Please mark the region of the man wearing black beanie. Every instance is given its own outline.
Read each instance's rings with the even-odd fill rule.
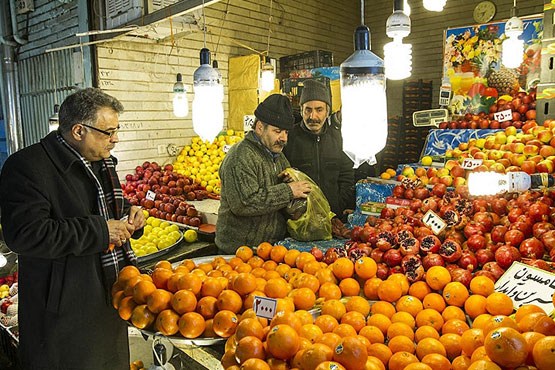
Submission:
[[[298,198],[306,198],[311,190],[309,182],[301,181],[284,183],[280,177],[281,172],[291,166],[282,151],[288,140],[288,131],[293,127],[294,119],[291,105],[288,98],[280,94],[273,94],[260,103],[254,112],[256,119],[252,130],[246,135],[244,140],[231,148],[225,157],[219,169],[221,181],[221,200],[216,228],[216,244],[223,253],[234,254],[237,248],[244,245],[254,247],[265,241],[273,243],[286,237],[286,218],[280,210],[288,206],[291,200]]]
[[[284,150],[285,155],[293,167],[298,169],[308,175],[321,189],[329,202],[332,212],[345,221],[346,216],[343,211],[354,208],[354,176],[353,163],[343,151],[342,144],[341,127],[338,121],[333,122],[329,119],[331,111],[331,100],[330,89],[324,84],[316,80],[305,80],[300,99],[302,121],[298,122],[290,132],[288,145]]]

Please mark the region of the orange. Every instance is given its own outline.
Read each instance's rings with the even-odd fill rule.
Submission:
[[[386,370],[386,368],[384,364],[383,364],[381,360],[374,356],[368,356],[367,362],[366,362],[364,370]]]
[[[387,302],[383,301],[377,301],[379,302],[374,302],[371,306],[371,312],[372,314],[381,313],[385,315],[390,318],[391,318],[396,311],[396,310],[392,303]]]
[[[180,266],[184,266],[190,271],[192,271],[196,266],[196,265],[193,260],[189,259],[185,259],[187,260],[182,261],[180,265]]]
[[[323,303],[321,309],[321,314],[328,314],[334,317],[338,320],[340,320],[342,316],[346,313],[346,309],[344,304],[341,301],[337,300],[328,300],[324,302]]]
[[[136,285],[144,279],[140,276],[142,275],[137,275],[130,278],[124,283],[123,282],[124,288],[123,286],[124,295],[127,296],[132,296],[133,294],[135,284]]]
[[[415,318],[409,313],[404,311],[399,311],[394,314],[391,318],[391,322],[393,323],[397,322],[401,322],[406,324],[413,329],[415,328],[416,324]]]
[[[431,309],[424,309],[418,313],[416,317],[416,324],[418,328],[425,325],[431,326],[438,331],[441,330],[444,323],[444,320],[441,314],[435,310]]]
[[[486,308],[486,302],[487,300],[485,296],[474,294],[469,296],[469,297],[464,304],[464,310],[468,316],[473,319],[481,314],[487,313]]]
[[[347,311],[347,312],[354,311],[359,312],[365,316],[365,317],[369,315],[370,309],[370,303],[364,298],[360,296],[353,296],[345,303],[345,307]]]
[[[357,334],[356,330],[350,325],[348,324],[344,324],[340,323],[332,332],[336,334],[343,338],[343,337],[352,336],[356,336]]]
[[[410,287],[410,283],[406,275],[402,273],[395,273],[389,276],[388,276],[387,280],[394,281],[398,283],[401,287],[402,292],[402,296],[407,294]]]
[[[382,282],[381,278],[374,277],[367,280],[366,280],[363,286],[363,290],[365,297],[372,300],[376,300],[379,298],[378,295],[378,289]]]
[[[172,265],[169,261],[165,260],[160,260],[155,264],[154,268],[163,268],[167,269],[171,271],[173,270]]]
[[[429,365],[422,363],[410,363],[403,369],[406,370],[432,370],[432,369]]]
[[[333,331],[338,324],[338,320],[334,317],[328,314],[321,314],[314,320],[314,324],[320,327],[323,332],[325,333],[329,332],[333,332]]]
[[[289,366],[287,362],[279,359],[273,358],[268,358],[266,361],[269,367],[269,370],[289,370]]]
[[[191,291],[187,290],[179,290],[173,295],[170,303],[172,307],[177,313],[181,315],[187,312],[195,311],[198,302],[196,297]]]
[[[388,365],[388,370],[403,370],[410,364],[419,362],[417,357],[409,352],[402,351],[395,353],[390,357]]]
[[[547,316],[542,316],[544,317],[540,317],[536,324],[534,326],[533,331],[538,332],[548,336],[552,336],[555,335],[555,322],[552,318]]]
[[[239,364],[243,364],[247,360],[251,358],[255,358],[259,359],[264,360],[266,355],[262,341],[258,338],[253,336],[247,336],[238,340],[235,350],[235,356]]]
[[[385,339],[384,335],[380,329],[374,326],[366,325],[359,331],[359,335],[366,337],[370,342],[371,343],[384,343]]]
[[[476,317],[472,322],[472,327],[475,328],[479,328],[484,329],[485,324],[489,322],[492,316],[492,315],[489,314],[487,312],[486,314],[482,314]]]
[[[458,319],[464,321],[466,320],[466,316],[464,312],[460,307],[454,306],[447,306],[443,311],[441,314],[445,322],[451,319]]]
[[[241,296],[236,292],[230,289],[226,289],[221,292],[218,296],[216,305],[219,310],[229,310],[235,313],[239,313],[243,306],[243,302]]]
[[[391,338],[388,342],[388,347],[391,349],[392,353],[403,352],[407,352],[413,354],[415,351],[415,345],[413,341],[409,338],[401,335]]]
[[[125,297],[124,292],[123,290],[119,290],[112,295],[112,303],[113,307],[117,310],[122,299]]]
[[[290,284],[286,280],[282,278],[275,278],[268,280],[265,286],[264,292],[268,297],[273,298],[282,298],[286,297],[289,292],[290,292],[292,288]]]
[[[414,317],[423,309],[423,303],[418,298],[408,295],[403,296],[396,302],[395,307],[398,312],[407,312]]]
[[[256,256],[251,257],[247,262],[253,269],[258,268],[262,268],[263,263],[264,265],[264,260],[261,258],[255,255]]]
[[[337,334],[332,332],[328,332],[321,335],[318,339],[317,337],[316,343],[326,344],[325,345],[331,348],[335,348],[336,345],[340,342],[342,338]]]
[[[542,318],[547,316],[545,313],[541,312],[533,312],[526,315],[520,319],[517,323],[518,330],[521,332],[535,331],[534,329],[540,320]]]
[[[218,268],[220,266],[226,265],[227,263],[227,262],[224,257],[220,256],[218,256],[214,258],[211,263],[214,269]]]
[[[342,294],[341,289],[336,284],[329,282],[324,282],[320,287],[318,293],[318,297],[326,299],[324,300],[335,299],[337,300],[341,298]]]
[[[259,339],[264,339],[264,329],[262,325],[257,318],[246,317],[248,318],[241,319],[238,324],[236,328],[235,335],[236,339],[239,340],[245,337],[249,336],[253,336]]]
[[[368,355],[371,356],[378,358],[384,365],[385,366],[388,364],[389,360],[392,355],[392,352],[388,346],[384,344],[380,343],[372,343],[368,349]]]
[[[137,276],[141,274],[138,268],[132,265],[129,265],[124,267],[119,271],[118,276],[118,281],[122,283],[124,283],[132,277]]]
[[[190,274],[185,274],[178,279],[177,286],[177,290],[188,290],[192,291],[195,295],[199,295],[202,285],[202,280],[196,274],[188,273]]]
[[[232,289],[236,291],[240,296],[245,296],[252,292],[256,290],[257,284],[256,278],[253,274],[249,273],[240,273],[233,279]]]
[[[446,352],[446,357],[451,360],[460,355],[462,350],[461,349],[461,337],[457,334],[452,333],[448,333],[440,336],[439,340],[445,348]]]
[[[306,310],[297,310],[293,313],[297,316],[298,316],[301,321],[302,324],[313,324],[314,322],[314,318],[310,312]]]
[[[156,314],[155,314],[148,309],[146,304],[142,304],[135,307],[132,312],[130,320],[134,326],[140,329],[144,329],[150,326],[154,322],[156,318]]]
[[[256,255],[264,260],[268,260],[270,257],[270,253],[273,247],[271,243],[266,242],[262,242],[257,246],[256,251]]]
[[[375,276],[377,271],[377,264],[372,258],[364,256],[358,259],[354,264],[355,270],[356,275],[360,278],[365,280],[371,278]]]
[[[500,367],[494,362],[487,360],[480,360],[473,362],[468,368],[468,370],[502,370],[502,368]]]
[[[544,338],[539,339],[535,344],[532,352],[535,365],[539,370],[544,370],[555,369],[555,336],[549,336]]]
[[[166,336],[170,336],[176,334],[179,330],[178,322],[181,316],[174,311],[169,309],[161,312],[156,318],[155,325],[156,331],[160,332]]]
[[[332,271],[336,278],[340,279],[344,279],[352,277],[354,272],[354,264],[349,258],[345,257],[340,257],[333,262],[331,266]]]
[[[378,288],[378,296],[380,300],[388,302],[394,302],[398,300],[402,295],[402,290],[401,286],[398,282],[391,280],[384,280]]]
[[[462,355],[458,356],[454,359],[453,360],[451,364],[452,366],[452,370],[467,370],[471,363],[470,357],[469,357],[465,355]]]
[[[323,332],[317,325],[313,324],[304,324],[299,331],[299,336],[308,339],[311,343],[315,343],[318,338],[322,335],[323,335]]]
[[[439,354],[445,357],[447,354],[445,349],[442,343],[438,339],[430,338],[425,338],[417,343],[416,349],[416,353],[417,357],[421,360],[428,354]]]
[[[428,365],[431,369],[432,370],[437,370],[450,369],[451,365],[450,361],[446,357],[436,353],[433,353],[426,355],[421,359],[421,363],[424,364]]]
[[[149,310],[156,314],[162,311],[171,307],[171,301],[173,294],[167,290],[161,289],[157,289],[149,295],[146,303]]]
[[[263,278],[267,281],[274,278],[281,278],[281,276],[278,271],[272,270],[268,271],[263,275]]]
[[[280,324],[271,328],[267,338],[267,350],[270,355],[278,359],[287,360],[294,356],[298,350],[300,345],[300,340],[296,330],[290,326],[285,324]]]
[[[189,271],[184,267],[179,267],[180,269],[184,269],[184,271],[182,272],[174,272],[167,282],[167,288],[170,292],[174,293],[178,290],[177,286],[178,282],[181,277],[182,276],[189,273]]]
[[[281,264],[276,268],[279,270],[280,266],[285,266],[286,271],[284,270],[285,272],[282,277],[290,284],[293,285],[299,277],[302,273],[303,274],[302,270],[299,269],[294,267],[290,269],[288,265]]]
[[[545,335],[540,333],[534,332],[524,332],[526,333],[522,333],[522,334],[525,339],[527,343],[528,353],[526,361],[526,364],[534,364],[533,353],[533,349],[536,343],[541,339],[546,337]]]
[[[279,311],[272,319],[270,322],[270,328],[281,324],[285,324],[293,328],[297,333],[301,329],[302,325],[301,319],[293,312],[289,311]]]
[[[476,294],[481,295],[485,297],[489,296],[490,294],[494,292],[494,281],[489,278],[485,276],[476,276],[471,279],[470,285],[470,290],[472,294]]]
[[[205,321],[203,317],[199,314],[195,312],[189,312],[184,314],[179,318],[178,323],[179,331],[183,337],[191,339],[199,337],[204,331],[205,327]]]
[[[206,275],[210,277],[221,277],[223,276],[223,272],[220,270],[210,270]],[[169,285],[169,280],[168,283]]]
[[[527,343],[524,337],[517,330],[506,327],[502,327],[493,330],[485,336],[484,347],[487,355],[491,360],[500,365],[506,367],[515,367],[523,364],[527,357],[528,353]],[[536,343],[537,345],[541,340]]]
[[[217,308],[217,298],[208,296],[209,297],[204,297],[197,301],[196,312],[197,312],[202,315],[205,319],[209,319],[213,318],[216,312]]]
[[[247,263],[240,263],[234,270],[238,273],[242,273],[251,272],[253,268],[252,266]]]
[[[437,330],[431,326],[426,325],[419,327],[415,332],[415,340],[417,343],[421,340],[425,338],[433,338],[437,339],[441,338]]]
[[[459,307],[463,307],[466,300],[469,296],[468,289],[462,283],[458,282],[450,282],[444,286],[443,290],[442,295],[448,305],[456,306]]]
[[[305,350],[301,357],[300,362],[300,369],[313,369],[317,367],[321,363],[327,361],[331,361],[333,357],[333,350],[327,346],[321,343],[316,343],[309,348]]]
[[[197,266],[196,270],[200,270],[204,272],[204,274],[206,274],[214,269],[213,265],[211,263],[207,262],[208,263],[201,263]]]
[[[537,312],[541,312],[546,313],[543,309],[536,305],[532,304],[525,304],[527,305],[520,306],[516,311],[514,318],[517,323],[519,323],[521,319],[525,316],[530,313]]]
[[[246,309],[253,308],[254,304],[254,300],[256,296],[263,297],[267,296],[261,291],[259,291],[255,290],[244,298],[243,303],[243,308]]]
[[[423,302],[423,308],[430,308],[435,310],[441,313],[445,309],[446,305],[444,298],[439,294],[437,293],[429,293],[424,297]]]
[[[403,336],[409,338],[411,341],[414,340],[414,334],[413,330],[410,326],[405,323],[401,322],[395,322],[390,325],[389,326],[387,330],[387,338],[390,340],[395,337],[398,336]]]
[[[341,341],[335,348],[333,351],[333,360],[343,365],[348,370],[356,370],[363,369],[368,357],[366,345],[358,339],[354,337],[344,337]]]
[[[330,283],[337,284],[337,280],[333,272],[330,268],[323,268],[319,270],[313,275],[319,280],[319,281],[321,285],[325,283]]]
[[[391,320],[387,316],[383,314],[377,313],[378,314],[373,314],[367,318],[367,325],[372,326],[374,326],[380,329],[384,335],[387,333],[387,330],[391,324]]]
[[[235,255],[239,258],[244,262],[246,263],[254,254],[253,250],[250,247],[246,246],[240,246],[236,251]]]
[[[241,365],[240,369],[243,370],[271,370],[269,365],[263,360],[258,358],[249,358]],[[229,370],[229,368],[225,369]]]
[[[513,310],[513,303],[510,297],[503,293],[498,292],[494,292],[487,297],[486,305],[486,309],[490,314],[495,315],[508,315],[512,314]]]
[[[246,309],[241,315],[240,319],[243,320],[249,318],[254,318],[258,320],[263,327],[264,328],[268,326],[269,320],[265,318],[259,317],[257,317],[255,311],[252,309]]]
[[[231,311],[227,310],[222,310],[217,312],[214,316],[213,321],[213,329],[216,334],[221,337],[226,338],[232,335],[235,331],[238,324],[238,319],[235,313]]]
[[[477,328],[473,328],[464,332],[461,336],[461,347],[462,353],[468,356],[471,356],[475,349],[483,345],[484,341],[484,335],[482,329]]]
[[[449,283],[451,282],[451,276],[449,272],[445,267],[441,266],[433,266],[426,271],[426,276],[425,278],[426,282],[433,290],[440,291]]]
[[[313,370],[345,370],[345,367],[337,362],[333,361],[325,361],[321,363]]]
[[[275,261],[277,264],[282,263],[287,252],[288,251],[286,247],[282,245],[276,245],[271,249],[270,256],[271,260]]]
[[[431,289],[425,281],[417,281],[410,285],[409,289],[408,294],[416,297],[422,301],[423,299],[424,301],[425,296],[431,293]]]
[[[233,269],[234,269],[240,264],[245,262],[240,258],[236,256],[237,257],[233,257],[228,261],[228,265]],[[248,261],[248,258],[247,259]]]
[[[157,289],[153,282],[142,280],[134,285],[133,290],[133,295],[132,293],[133,298],[137,304],[145,304],[148,296]]]
[[[317,293],[319,289],[320,285],[320,283],[318,279],[313,275],[312,275],[305,273],[301,273],[296,280],[296,288],[302,288],[304,287],[309,288],[315,293]]]
[[[311,275],[315,275],[317,271],[318,271],[323,268],[319,261],[314,260],[316,261],[310,261],[306,263],[305,264],[302,271]]]
[[[292,267],[297,265],[295,263],[297,258],[301,253],[299,250],[291,249],[287,251],[284,257],[284,263]]]
[[[238,363],[235,357],[235,348],[232,349],[225,352],[220,361],[221,361],[222,367],[227,370],[232,369],[237,369],[239,368]],[[260,360],[258,359],[252,359],[255,360]]]
[[[342,324],[347,324],[353,327],[354,329],[357,333],[365,326],[366,326],[366,317],[361,313],[357,311],[351,311],[346,313],[341,317],[340,322]]]
[[[360,292],[360,285],[358,281],[353,278],[346,278],[342,280],[341,280],[339,284],[339,287],[343,295],[348,297],[353,296],[358,296]]]
[[[468,330],[469,328],[468,324],[466,322],[459,319],[450,319],[446,321],[442,327],[442,332],[443,334],[452,333],[460,335],[462,335],[464,331]]]
[[[200,291],[201,296],[209,296],[218,297],[219,294],[223,291],[223,287],[219,280],[215,277],[207,277],[202,283],[201,289],[201,293]]]
[[[271,260],[266,260],[262,265],[262,269],[266,271],[271,271],[275,270],[275,269],[278,265],[275,261]]]
[[[301,270],[302,271],[306,263],[316,260],[316,259],[311,253],[307,252],[300,252],[302,253],[298,254],[295,260],[295,267]]]
[[[279,298],[277,299],[276,312],[285,311],[289,311],[293,312],[295,309],[293,300],[289,297],[284,297],[286,298]]]
[[[495,316],[491,316],[489,320],[484,324],[482,329],[485,335],[494,329],[502,327],[509,327],[518,330],[518,326],[514,320],[514,319],[508,316],[502,315],[497,315]]]

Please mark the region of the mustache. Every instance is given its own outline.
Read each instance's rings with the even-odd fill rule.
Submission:
[[[306,122],[308,124],[312,124],[310,123],[318,124],[322,122],[319,120],[311,119],[307,119]]]
[[[288,144],[287,143],[286,141],[276,141],[274,144],[274,145],[284,147]]]

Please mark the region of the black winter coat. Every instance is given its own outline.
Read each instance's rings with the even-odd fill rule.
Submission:
[[[19,299],[20,359],[24,369],[102,369],[129,370],[129,354],[127,324],[122,320],[107,298],[104,286],[100,256],[109,244],[108,228],[105,219],[99,214],[97,203],[97,189],[86,173],[85,166],[58,141],[55,133],[51,133],[40,142],[13,154],[4,164],[0,178],[0,203],[3,231],[8,247],[19,255]],[[124,212],[130,207],[127,203]]]
[[[315,134],[307,129],[302,121],[296,124],[294,128],[289,131],[288,140],[284,152],[292,167],[296,168],[308,175],[321,189],[329,202],[331,209],[338,217],[343,218],[343,210],[354,208],[354,176],[353,163],[342,150],[341,126],[337,123],[331,123],[328,118],[320,134]]]

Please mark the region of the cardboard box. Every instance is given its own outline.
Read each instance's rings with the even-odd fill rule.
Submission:
[[[544,7],[543,30],[543,39],[546,40],[546,39],[555,37],[555,9],[553,9],[553,6],[549,6]]]
[[[393,188],[399,182],[388,180],[384,180],[376,178],[372,178],[365,180],[358,181],[355,187],[356,191],[356,212],[361,212],[361,205],[369,202],[380,203],[385,203],[385,199],[392,194]]]
[[[406,199],[397,198],[390,196],[386,198],[386,207],[394,209],[402,207],[409,208],[412,200]]]
[[[540,125],[547,119],[555,119],[555,82],[553,83],[544,83],[538,84],[537,88],[536,103],[536,120]]]
[[[543,83],[551,83],[555,82],[555,37],[547,40],[542,41],[541,54],[540,77],[540,81]]]
[[[373,202],[369,201],[371,202],[366,202],[360,205],[360,213],[364,214],[365,215],[370,215],[379,216],[381,213],[382,209],[386,208],[386,204],[381,202]]]

